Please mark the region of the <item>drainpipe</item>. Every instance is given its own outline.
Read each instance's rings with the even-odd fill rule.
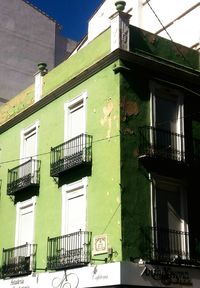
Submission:
[[[43,76],[47,74],[48,70],[47,69],[47,64],[45,63],[39,63],[38,66],[38,72],[36,72],[35,76],[34,74],[35,80],[35,102],[39,101],[41,99],[43,84]]]
[[[125,8],[126,2],[124,1],[117,1],[115,4],[117,12],[116,12],[110,17],[111,23],[111,51],[113,51],[119,48],[123,49],[124,50],[129,51],[129,40],[130,36],[129,25],[129,21],[131,17],[131,15],[127,13],[123,12]]]
[[[199,38],[199,43],[197,51],[199,51],[199,71],[200,69],[200,40]]]

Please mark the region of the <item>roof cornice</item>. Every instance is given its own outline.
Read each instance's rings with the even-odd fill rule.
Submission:
[[[133,65],[145,69],[145,74],[151,73],[155,73],[159,71],[159,74],[162,73],[163,77],[166,76],[175,77],[176,79],[183,80],[185,85],[194,85],[199,86],[200,81],[200,72],[180,65],[169,61],[152,56],[146,55],[141,52],[129,52],[119,49],[117,49],[100,60],[70,80],[59,87],[25,110],[0,126],[0,133],[2,133],[44,107],[65,93],[72,89],[97,73],[114,62],[118,60],[126,61],[126,62],[130,68],[129,70],[131,71]],[[117,72],[123,72],[124,71],[123,67],[120,67]],[[116,68],[113,67],[113,69],[116,74]]]

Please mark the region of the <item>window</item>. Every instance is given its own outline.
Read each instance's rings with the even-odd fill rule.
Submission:
[[[16,228],[15,241],[15,245],[16,247],[22,245],[26,243],[33,244],[34,238],[34,221],[36,200],[36,196],[28,200],[22,202],[18,202],[16,206]]]
[[[87,180],[88,179],[84,178],[80,180],[69,184],[62,187],[62,235],[63,235],[79,231],[80,229],[85,231],[86,221],[86,192]],[[77,137],[78,136],[86,133],[86,105],[87,93],[85,92],[79,96],[67,102],[64,107],[65,111],[65,115],[64,136],[66,142],[74,138],[78,140],[73,140],[68,143],[68,149],[64,151],[66,158],[67,160],[71,156],[80,154],[84,152],[84,145],[85,138]],[[84,155],[80,156],[84,158]]]
[[[37,153],[37,149],[38,135],[39,122],[37,121],[36,123],[27,128],[22,130],[21,135],[21,147],[20,156],[22,163],[26,162],[28,160],[32,157],[36,158]]]
[[[159,256],[171,258],[178,255],[182,258],[186,257],[188,254],[188,247],[189,243],[188,234],[188,225],[187,204],[186,193],[183,182],[173,181],[170,179],[162,177],[155,177],[155,182],[153,186],[153,220],[152,218],[153,225],[154,239],[156,246],[156,250]]]
[[[82,230],[84,231],[86,227],[86,196],[87,178],[84,178],[80,180],[69,184],[62,187],[62,235],[68,234]]]
[[[64,135],[65,141],[67,141],[81,134],[86,132],[86,105],[87,93],[85,92],[79,96],[72,100],[66,103],[64,107],[65,111],[65,128]]]
[[[28,161],[32,158],[32,159],[36,160],[37,156],[37,150],[38,134],[39,122],[36,122],[35,124],[21,131],[21,139],[20,154],[21,164],[22,164]],[[31,175],[33,183],[37,181],[37,179],[33,179],[37,176],[36,175],[35,171],[38,169],[37,164],[35,161],[33,161],[28,164],[30,165],[21,165],[19,173],[20,177],[21,178],[26,176],[27,175]]]
[[[151,109],[152,113],[151,118],[152,133],[151,138],[151,142],[156,149],[158,153],[162,153],[168,156],[172,157],[177,160],[179,159],[183,159],[184,151],[184,140],[183,135],[184,131],[183,110],[183,95],[177,90],[170,88],[164,87],[158,84],[151,84]]]

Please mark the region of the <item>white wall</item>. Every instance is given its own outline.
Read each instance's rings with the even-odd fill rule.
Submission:
[[[185,15],[168,27],[167,30],[172,38],[174,42],[176,42],[186,46],[191,47],[198,44],[200,40],[200,4],[198,0],[169,0],[165,1],[159,0],[150,0],[149,3],[161,21],[164,26],[169,24],[179,17],[188,10],[191,9],[189,13]],[[162,30],[162,26],[159,22],[147,3],[143,0],[126,0],[126,6],[124,12],[129,12],[132,16],[130,22],[131,25],[137,26],[143,29],[151,32],[156,33],[160,30]],[[106,0],[89,21],[88,30],[88,41],[90,41],[110,26],[110,21],[109,17],[116,11],[115,4],[116,0]],[[163,37],[169,38],[165,31],[157,34]],[[193,9],[191,8],[196,7]]]

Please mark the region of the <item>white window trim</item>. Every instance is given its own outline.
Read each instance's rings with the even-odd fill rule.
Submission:
[[[34,239],[35,223],[35,214],[36,200],[36,196],[34,196],[30,199],[26,200],[22,202],[18,202],[16,205],[16,220],[15,237],[15,247],[17,247],[19,242],[19,234],[18,232],[20,220],[20,210],[28,206],[32,206],[33,208],[33,230],[32,234],[33,236],[31,242],[33,242],[28,244],[32,244],[34,243]]]
[[[156,91],[155,93],[156,88],[157,88],[162,91],[165,87],[169,89],[174,92],[174,94],[177,100],[178,108],[178,113],[176,127],[176,133],[184,136],[184,106],[183,99],[184,95],[176,88],[170,87],[160,84],[156,83],[152,81],[151,83],[150,81],[150,125],[151,127],[155,127],[155,123],[156,99]],[[182,140],[182,146],[181,143],[180,138],[178,138],[179,140],[177,143],[177,149],[178,149],[184,153],[185,147],[184,137]],[[153,143],[152,133],[150,133],[150,142]]]
[[[150,209],[151,217],[151,226],[154,226],[154,221],[155,223],[154,217],[155,219],[154,214],[154,179],[153,179],[151,174],[149,172],[148,177],[149,175],[150,187],[150,199],[151,211]]]
[[[35,131],[36,135],[36,142],[35,153],[36,151],[34,159],[38,158],[37,157],[36,154],[37,156],[38,146],[38,135],[39,125],[39,121],[38,119],[35,123],[28,127],[23,129],[22,130],[20,134],[20,160],[21,158],[20,162],[21,164],[25,162],[26,160],[27,159],[23,159],[24,155],[24,139],[28,136],[26,135],[30,135],[32,131]]]
[[[179,107],[178,111],[177,126],[178,128],[177,133],[184,135],[184,123],[183,119],[184,113],[183,96],[181,92],[176,89],[178,88],[168,87],[164,85],[153,82],[151,82],[150,85],[150,125],[154,127],[155,125],[155,112],[156,94],[155,89],[156,87],[160,89],[161,90],[165,88],[166,87],[172,91],[174,91],[174,94],[176,94],[178,106]]]
[[[156,226],[157,225],[157,221],[155,213],[155,208],[156,208],[155,204],[156,198],[156,186],[158,186],[160,185],[156,183],[159,183],[165,185],[169,187],[174,185],[180,188],[181,195],[181,212],[183,212],[185,219],[181,219],[182,225],[181,224],[182,231],[187,232],[188,232],[188,215],[187,210],[186,191],[185,186],[183,182],[176,179],[168,178],[163,176],[157,175],[156,174],[154,178],[153,176],[151,188],[153,201],[152,202],[152,209],[153,215],[152,220],[152,226]]]
[[[67,208],[65,198],[66,200],[66,193],[70,192],[71,191],[76,190],[79,188],[83,188],[83,193],[84,201],[85,211],[84,228],[86,229],[87,208],[87,204],[86,197],[87,193],[88,178],[86,177],[82,178],[82,179],[75,182],[69,183],[71,184],[66,184],[62,186],[62,215],[61,224],[61,234],[64,235],[65,233],[66,221],[65,217],[66,213],[65,213]]]
[[[179,187],[180,188],[181,198],[181,212],[182,212],[185,219],[181,218],[181,231],[187,233],[189,232],[188,219],[188,212],[186,190],[183,181],[175,179],[163,177],[162,176],[154,175],[155,177],[152,178],[151,187],[151,192],[152,198],[151,205],[152,227],[157,226],[157,217],[156,212],[157,208],[156,195],[156,188],[157,184],[155,183],[161,183],[168,186],[169,185],[175,185]],[[183,251],[189,253],[189,243],[185,243],[184,238],[183,238],[181,243]],[[152,238],[153,240],[155,236],[153,232],[152,234]],[[188,238],[187,241],[188,242]]]
[[[82,94],[76,97],[71,100],[70,100],[64,104],[64,142],[69,140],[68,127],[68,125],[69,113],[73,106],[74,106],[80,102],[84,103],[83,104],[84,114],[83,127],[83,133],[86,133],[86,118],[87,112],[86,110],[87,106],[86,106],[88,95],[87,91],[85,91],[81,93]]]

